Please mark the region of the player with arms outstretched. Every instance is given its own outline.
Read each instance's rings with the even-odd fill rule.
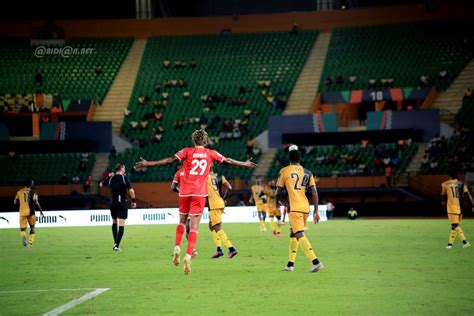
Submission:
[[[230,184],[227,180],[224,175],[217,175],[212,170],[208,177],[208,195],[209,217],[209,228],[212,233],[214,242],[217,248],[216,252],[211,258],[218,258],[224,255],[222,248],[222,242],[229,249],[228,257],[230,259],[239,254],[222,228],[222,215],[224,212],[225,206],[225,202],[224,200],[228,193],[232,188]],[[223,197],[221,197],[219,188],[221,185],[223,189]]]
[[[442,183],[441,187],[442,187],[441,195],[443,200],[447,206],[447,213],[451,226],[451,230],[448,241],[447,249],[452,249],[454,241],[457,235],[463,244],[463,248],[467,248],[470,247],[470,243],[468,242],[460,225],[462,220],[460,197],[468,199],[470,203],[472,200],[467,187],[462,181],[458,180],[458,176],[456,171],[452,170],[449,173],[450,179]]]
[[[234,160],[223,156],[216,151],[205,147],[208,143],[208,134],[202,129],[198,129],[192,135],[192,140],[195,147],[187,147],[178,152],[174,156],[156,161],[150,161],[142,160],[136,163],[136,167],[161,166],[181,161],[183,165],[184,174],[180,182],[179,203],[180,221],[176,229],[176,233],[175,246],[173,254],[173,263],[178,266],[180,262],[181,245],[182,237],[185,231],[186,220],[190,217],[190,230],[186,254],[183,260],[183,270],[186,275],[191,272],[191,258],[197,239],[198,227],[208,194],[208,186],[207,186],[209,171],[213,162],[226,163],[230,165],[251,168],[255,168],[257,165],[249,160],[244,162]]]
[[[289,155],[290,165],[280,170],[276,191],[277,205],[285,187],[288,194],[289,202],[290,237],[289,260],[284,270],[289,272],[294,271],[294,264],[296,259],[297,249],[299,244],[307,256],[312,262],[313,266],[311,267],[310,272],[317,272],[324,268],[323,264],[319,261],[308,239],[305,235],[304,231],[310,210],[309,200],[306,196],[306,188],[309,187],[311,192],[312,200],[314,207],[314,214],[313,219],[315,224],[319,222],[318,201],[318,195],[314,178],[311,172],[300,165],[301,155],[296,145],[289,146]]]
[[[35,229],[36,219],[35,210],[39,210],[41,215],[44,216],[43,212],[38,200],[38,193],[33,189],[34,181],[30,179],[25,181],[25,187],[21,189],[17,192],[14,200],[14,204],[17,205],[19,202],[20,225],[20,229],[22,240],[23,246],[28,247],[32,247],[35,237]],[[30,228],[30,234],[27,240],[26,234],[27,224],[29,224]]]

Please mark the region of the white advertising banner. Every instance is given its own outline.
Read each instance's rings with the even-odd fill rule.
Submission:
[[[98,209],[100,210],[50,211],[44,211],[44,218],[37,213],[37,222],[36,227],[62,227],[85,226],[101,226],[110,225],[112,219],[110,215],[110,211],[106,209]],[[127,225],[171,224],[177,224],[179,220],[179,215],[178,208],[151,208],[149,209],[129,209],[128,214]],[[245,223],[258,222],[258,215],[255,206],[243,207],[226,207],[222,219],[224,223]],[[0,229],[5,228],[19,228],[19,212],[2,212],[0,215]],[[319,205],[319,210],[321,221],[327,221],[326,210],[326,205]],[[209,223],[209,218],[208,209],[205,207],[202,218],[201,223]],[[313,215],[311,210],[310,218]],[[286,221],[289,221],[287,216]]]

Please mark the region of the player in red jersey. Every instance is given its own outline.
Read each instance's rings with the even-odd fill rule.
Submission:
[[[181,161],[183,164],[183,170],[184,174],[180,180],[179,204],[180,222],[177,226],[173,262],[176,266],[180,264],[181,242],[185,229],[187,218],[190,217],[190,229],[186,254],[183,260],[183,270],[185,274],[189,274],[191,270],[191,258],[197,238],[198,227],[205,204],[208,191],[207,183],[208,179],[208,175],[213,162],[226,163],[230,165],[251,168],[255,168],[256,164],[248,160],[244,162],[224,157],[216,151],[204,147],[208,144],[208,134],[202,129],[198,129],[192,135],[192,140],[195,147],[186,147],[173,156],[157,161],[147,161],[143,159],[136,163],[136,167],[161,166]]]

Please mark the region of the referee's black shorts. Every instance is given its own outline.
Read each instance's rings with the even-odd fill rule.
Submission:
[[[123,203],[119,204],[112,204],[110,209],[111,213],[111,217],[114,219],[120,218],[121,219],[127,219],[128,215],[128,208],[127,203]]]

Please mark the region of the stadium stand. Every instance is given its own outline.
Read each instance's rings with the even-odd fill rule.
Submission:
[[[456,115],[456,121],[459,125],[461,128],[471,130],[469,131],[474,131],[474,97],[470,91],[468,95],[467,92],[463,99],[462,105],[460,109]]]
[[[302,147],[303,151],[303,166],[313,172],[317,177],[354,176],[378,176],[385,175],[385,167],[389,165],[392,169],[391,173],[398,176],[404,172],[417,150],[419,144],[408,142],[404,142],[399,144],[391,143],[374,145],[370,144],[363,146],[359,144],[314,146]],[[283,149],[279,149],[266,176],[267,178],[273,179],[278,177],[278,173],[281,168],[289,163],[287,156],[287,152]]]
[[[470,167],[474,162],[473,158],[474,146],[471,140],[469,139],[472,135],[465,133],[460,134],[456,134],[449,138],[441,137],[437,137],[432,139],[427,148],[421,165],[418,174],[444,174],[448,173],[450,169],[454,169],[460,172],[464,172],[470,169]]]
[[[35,50],[38,46],[30,46],[29,40],[1,40],[0,55],[0,71],[3,75],[0,79],[0,95],[13,94],[25,94],[34,93],[39,90],[46,94],[60,94],[64,100],[94,99],[99,101],[103,100],[133,40],[129,39],[116,39],[102,38],[98,39],[86,38],[77,38],[66,42],[66,46],[78,50],[79,54],[72,54],[66,58],[60,54],[45,54],[40,57],[35,56]]]
[[[183,147],[191,145],[190,135],[196,128],[205,127],[213,142],[212,146],[223,154],[242,160],[246,159],[245,146],[256,136],[267,128],[268,116],[281,114],[309,52],[313,45],[318,33],[314,31],[305,31],[297,34],[279,33],[230,34],[199,36],[177,36],[149,38],[135,86],[122,128],[122,134],[142,148],[127,150],[110,161],[110,168],[118,161],[131,165],[141,156],[151,159],[159,159],[172,154]],[[161,181],[168,180],[174,175],[175,167],[164,167],[132,175],[134,181]],[[229,168],[223,172],[230,178],[250,179],[252,171],[239,168]],[[254,153],[251,148],[248,153],[258,157],[258,149]]]
[[[22,185],[25,179],[30,178],[34,179],[37,184],[52,184],[83,183],[90,174],[95,161],[95,153],[70,153],[48,154],[27,154],[15,155],[11,152],[11,156],[0,156],[0,171],[2,175],[0,179],[0,185]],[[64,173],[68,179],[62,179]],[[73,181],[74,176],[78,178]]]
[[[459,134],[457,131],[450,138],[440,137],[435,137],[429,143],[424,155],[422,163],[417,174],[443,174],[448,173],[452,168],[461,172],[468,172],[474,165],[474,144],[472,134],[474,130],[474,100],[470,88],[464,95],[461,108],[456,115],[456,122],[460,130]]]
[[[333,30],[326,61],[318,89],[320,91],[337,91],[367,89],[371,88],[368,81],[372,79],[376,81],[373,87],[389,86],[402,87],[414,87],[422,85],[420,81],[422,75],[427,77],[426,85],[435,87],[441,90],[445,90],[472,58],[474,54],[472,47],[472,36],[469,25],[463,22],[442,22],[430,23],[412,23],[408,24],[337,29]],[[351,76],[355,77],[354,82],[349,81]],[[332,83],[324,83],[328,77]],[[337,82],[339,75],[343,81]]]

